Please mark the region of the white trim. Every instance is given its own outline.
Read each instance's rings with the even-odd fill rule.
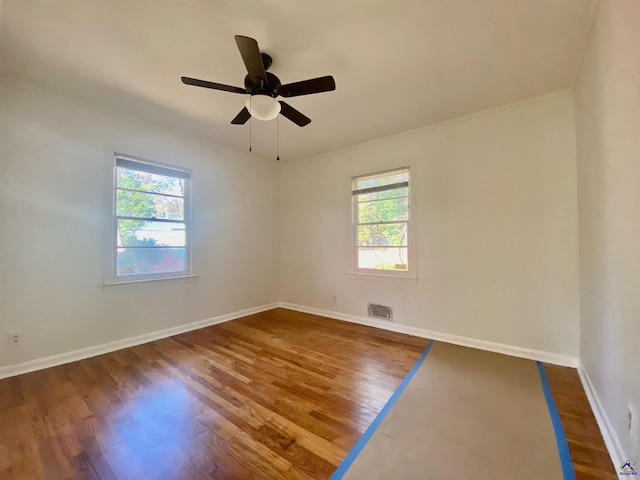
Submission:
[[[104,263],[103,286],[112,286],[118,284],[125,284],[137,282],[170,279],[196,277],[193,273],[192,256],[192,236],[191,195],[192,169],[167,163],[157,162],[134,156],[113,152],[113,161],[112,184],[111,188],[112,198],[111,229],[109,251],[104,253]],[[183,199],[183,217],[182,222],[185,226],[185,246],[179,248],[185,248],[185,270],[176,272],[144,273],[118,275],[117,263],[118,239],[118,221],[123,218],[117,211],[118,175],[118,158],[141,164],[159,167],[176,172],[189,173],[188,178],[183,178],[184,186],[183,196],[175,196]],[[159,218],[152,221],[167,222],[167,219]],[[144,193],[157,194],[162,192],[149,191]],[[127,169],[135,170],[134,166]],[[165,177],[172,176],[167,173]]]
[[[64,364],[107,353],[165,338],[186,332],[226,322],[231,320],[273,309],[277,307],[278,303],[271,303],[234,312],[190,323],[137,336],[59,354],[7,366],[0,368],[0,379],[31,372]]]
[[[359,276],[371,278],[390,279],[399,279],[411,281],[412,283],[417,284],[419,279],[417,276],[395,275],[379,273],[375,272],[376,273],[370,273],[367,271],[347,271],[346,273],[349,275]]]
[[[107,288],[121,285],[138,284],[150,282],[155,282],[171,280],[180,280],[189,281],[189,279],[197,279],[200,275],[193,274],[189,275],[183,275],[170,277],[154,278],[148,278],[116,282],[112,283],[103,283],[101,286]]]
[[[388,330],[440,341],[457,345],[479,349],[552,364],[577,368],[579,363],[577,358],[565,355],[482,340],[418,328],[396,323],[320,309],[283,302],[279,302],[279,307],[296,311],[313,314]]]
[[[576,368],[613,464],[616,471],[625,456],[617,435],[600,401],[589,375],[576,358],[555,353],[519,347],[422,329],[395,323],[283,302],[276,302],[225,314],[195,322],[107,343],[11,365],[0,367],[0,379],[27,373],[68,363],[142,344],[225,322],[280,307],[287,309],[341,320],[387,330],[508,355]]]
[[[473,348],[575,368],[578,367],[578,359],[560,354],[470,338],[408,326],[392,322],[357,316],[284,302],[275,302],[230,313],[191,323],[107,343],[11,365],[0,367],[0,379],[51,367],[103,354],[210,326],[279,307],[301,312],[318,315],[373,327]],[[587,375],[582,369],[577,369],[610,453],[615,451],[619,458],[623,456],[616,436],[608,433],[613,431],[595,394]],[[614,444],[617,449],[612,450]]]
[[[607,449],[616,472],[619,473],[619,467],[627,458],[621,445],[617,434],[611,423],[607,414],[598,396],[591,380],[587,372],[581,364],[578,368],[579,376],[590,405],[595,417]],[[619,474],[619,478],[635,478],[637,477],[621,476]]]
[[[351,248],[352,256],[350,273],[368,275],[377,275],[389,277],[415,279],[417,278],[417,266],[416,246],[417,236],[414,231],[413,218],[417,218],[414,206],[416,204],[412,179],[416,174],[416,163],[414,159],[403,162],[399,162],[397,166],[386,165],[383,170],[373,171],[374,166],[369,166],[369,171],[350,176],[351,206]],[[407,243],[407,253],[408,271],[396,270],[370,269],[358,267],[358,228],[360,224],[358,218],[358,196],[353,194],[358,180],[363,177],[371,177],[388,175],[400,171],[406,171],[408,175],[408,217],[406,221],[399,220],[394,223],[406,223],[408,232]]]

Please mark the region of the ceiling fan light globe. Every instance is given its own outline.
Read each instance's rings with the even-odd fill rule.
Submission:
[[[260,94],[256,94],[247,99],[246,106],[252,117],[253,117],[259,120],[267,121],[276,118],[280,111],[281,107],[280,103],[271,96]]]

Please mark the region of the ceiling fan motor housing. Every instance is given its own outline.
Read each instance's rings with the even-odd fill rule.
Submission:
[[[281,83],[277,76],[269,72],[265,72],[266,74],[267,81],[265,82],[259,79],[258,80],[252,79],[249,75],[245,76],[244,84],[245,88],[250,95],[262,94],[270,96],[274,98],[278,96],[278,90],[281,85]]]

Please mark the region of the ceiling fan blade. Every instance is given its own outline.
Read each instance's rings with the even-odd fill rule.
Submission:
[[[244,124],[250,119],[251,115],[247,108],[245,106],[238,114],[231,122],[231,123],[236,125],[240,125]]]
[[[256,40],[252,38],[236,34],[235,39],[249,76],[256,84],[259,79],[267,83],[267,78],[261,54]]]
[[[292,97],[329,91],[333,91],[336,87],[334,78],[331,76],[325,76],[293,83],[280,86],[278,90],[278,94],[284,97]]]
[[[309,124],[311,120],[303,114],[283,101],[279,101],[281,107],[280,114],[299,126],[302,127]]]
[[[238,87],[221,84],[187,77],[182,76],[181,79],[184,84],[201,87],[224,91],[235,93],[246,94],[248,93],[246,89]]]

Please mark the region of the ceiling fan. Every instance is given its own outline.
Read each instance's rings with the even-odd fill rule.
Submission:
[[[336,90],[335,82],[333,76],[325,76],[282,85],[278,77],[267,71],[272,63],[272,59],[268,54],[260,52],[256,39],[236,34],[235,40],[245,65],[248,73],[244,80],[244,88],[232,86],[181,76],[183,84],[196,86],[229,92],[250,95],[245,106],[231,122],[233,124],[245,124],[252,117],[262,120],[270,120],[276,117],[279,113],[301,127],[311,123],[310,119],[284,101],[277,101],[276,97],[280,96],[285,98]]]

